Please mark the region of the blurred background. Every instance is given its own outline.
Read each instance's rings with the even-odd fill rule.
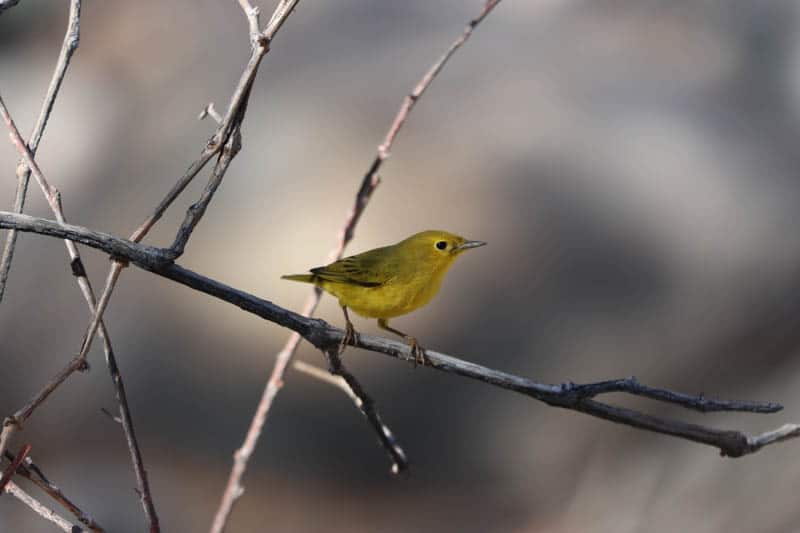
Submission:
[[[618,395],[608,401],[717,427],[757,432],[800,420],[800,178],[800,7],[792,0],[764,2],[506,0],[486,20],[433,84],[402,131],[349,251],[353,253],[394,242],[423,229],[442,228],[490,243],[458,261],[433,304],[393,323],[438,351],[545,382],[590,381],[635,375],[646,384],[723,398],[778,401],[787,409],[776,415],[696,414]],[[244,480],[246,491],[236,507],[228,531],[668,532],[796,531],[800,441],[780,444],[739,460],[720,458],[715,449],[558,410],[509,392],[351,348],[344,359],[374,398],[413,461],[410,478],[397,479],[361,415],[338,389],[290,371]],[[181,261],[184,266],[299,311],[308,288],[278,278],[324,262],[363,176],[404,95],[481,8],[481,0],[377,1],[302,2],[281,31],[259,72],[243,131],[243,147]],[[37,157],[48,178],[61,189],[68,221],[127,237],[199,153],[215,124],[195,118],[209,101],[224,109],[249,55],[246,21],[235,1],[185,0],[168,2],[84,2],[80,43]],[[163,531],[206,531],[286,330],[132,267],[125,271],[106,316],[126,384]],[[117,405],[98,345],[90,355],[93,371],[72,377],[29,421],[15,443],[32,443],[32,455],[51,479],[110,532],[145,530],[122,430],[100,411]],[[58,240],[22,234],[0,314],[2,373],[0,415],[14,412],[77,350],[89,318]],[[32,129],[65,32],[67,3],[27,0],[0,15],[0,91],[25,135]],[[0,530],[35,532],[54,530],[14,498],[0,497]],[[204,173],[170,211],[146,242],[166,246],[207,180]],[[17,157],[10,142],[0,142],[0,210],[12,208]],[[95,287],[101,286],[110,261],[88,248],[83,255]],[[26,213],[51,217],[40,193],[32,184]],[[326,296],[318,315],[341,326],[336,301]],[[303,344],[298,357],[322,365],[320,354]],[[375,322],[356,318],[357,329],[378,334]],[[275,3],[258,2],[266,20]]]

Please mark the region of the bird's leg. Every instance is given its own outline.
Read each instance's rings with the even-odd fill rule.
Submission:
[[[342,305],[341,307],[343,311],[345,318],[346,322],[345,327],[345,333],[340,343],[339,351],[340,356],[344,351],[348,344],[353,344],[357,339],[357,334],[351,321],[350,320],[348,312],[347,307]]]
[[[378,319],[378,324],[380,328],[393,333],[402,337],[409,343],[414,357],[414,362],[415,366],[418,364],[425,365],[428,361],[425,355],[425,350],[418,342],[416,338],[403,332],[393,328],[388,325],[388,319]]]

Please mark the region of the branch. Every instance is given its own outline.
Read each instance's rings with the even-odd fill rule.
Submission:
[[[391,472],[396,474],[408,469],[408,461],[404,451],[389,428],[384,424],[378,412],[374,401],[366,392],[352,373],[347,370],[341,360],[338,346],[329,347],[323,351],[328,363],[330,373],[341,378],[356,399],[355,404],[366,418],[378,436],[380,443],[387,452],[392,462]]]
[[[117,366],[113,349],[105,326],[96,310],[96,299],[75,243],[70,240],[64,240],[70,259],[70,264],[91,314],[97,316],[97,329],[102,339],[107,364],[112,375],[119,407],[124,421],[123,427],[134,467],[140,500],[152,533],[158,533],[160,529],[148,482],[147,475],[141,460],[141,455],[133,428],[122,379]],[[0,112],[10,132],[11,140],[33,174],[57,220],[63,224],[65,220],[62,208],[60,192],[47,181],[11,117],[2,97],[0,97]],[[4,420],[0,440],[0,456],[7,447],[13,434],[20,428],[20,422],[30,416],[35,408],[75,371],[87,369],[85,351],[76,357],[44,387],[29,405],[30,409],[26,409],[24,417],[20,418],[18,413]]]
[[[68,24],[57,63],[38,118],[30,138],[28,145],[31,155],[35,156],[57,96],[73,54],[79,45],[80,13],[81,5],[80,0],[71,0],[70,4]],[[2,300],[13,256],[16,242],[16,231],[10,230],[7,235],[5,245],[0,263],[0,303]],[[31,171],[27,165],[20,163],[17,168],[17,186],[14,207],[14,212],[23,213]],[[0,3],[0,13],[5,8]]]
[[[761,413],[775,412],[783,408],[779,404],[768,402],[736,402],[712,399],[644,386],[631,378],[597,383],[556,385],[540,383],[526,378],[492,369],[427,349],[426,356],[432,368],[476,380],[525,395],[552,406],[572,410],[640,429],[673,436],[718,448],[723,456],[738,457],[753,453],[768,445],[800,436],[800,426],[793,424],[759,435],[750,435],[737,430],[723,430],[650,415],[634,410],[603,403],[593,398],[609,392],[630,392],[659,401],[704,411],[735,411]],[[317,348],[324,351],[335,348],[341,341],[345,332],[322,320],[306,317],[240,290],[163,260],[166,251],[129,242],[107,234],[91,231],[81,227],[61,224],[55,221],[0,211],[0,228],[15,227],[20,230],[75,240],[109,253],[125,249],[124,258],[142,268],[234,305],[274,323],[293,330]],[[395,340],[361,334],[352,345],[413,363],[414,357],[408,345]]]
[[[72,533],[78,533],[84,531],[81,527],[75,526],[42,504],[37,500],[29,495],[13,482],[9,482],[4,491],[12,495],[30,507],[35,512],[47,520],[53,523],[65,532]]]
[[[23,463],[17,468],[16,473],[28,479],[75,516],[79,521],[85,525],[92,531],[98,533],[102,533],[104,530],[95,520],[83,512],[80,508],[64,495],[60,488],[54,484],[44,475],[39,467],[28,456]],[[15,455],[6,449],[5,458],[9,460],[13,460]]]

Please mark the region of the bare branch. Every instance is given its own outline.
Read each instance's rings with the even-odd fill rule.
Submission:
[[[176,258],[183,254],[186,245],[193,231],[204,214],[216,191],[221,183],[230,164],[241,148],[239,125],[237,124],[223,151],[220,155],[207,185],[204,189],[198,202],[191,205],[171,247],[172,253]]]
[[[221,182],[232,160],[240,149],[240,129],[252,85],[262,58],[269,50],[269,42],[279,26],[291,12],[296,2],[288,2],[282,1],[273,15],[274,20],[279,13],[280,23],[268,38],[251,39],[251,55],[231,98],[225,118],[221,117],[214,108],[213,104],[209,104],[200,115],[201,120],[207,114],[213,117],[218,124],[218,128],[199,156],[156,207],[154,212],[146,218],[130,237],[132,241],[139,242],[143,239],[187,186],[214,156],[219,156],[211,177],[203,192],[199,201],[190,207],[172,245],[176,257],[181,255],[192,232],[202,217]],[[99,323],[121,272],[125,265],[121,262],[115,261],[107,277],[107,283],[84,339],[80,354],[85,355],[90,348]],[[241,0],[240,3],[250,24],[251,34],[253,29],[252,25],[258,21],[258,9],[251,6],[247,0]],[[283,4],[293,4],[287,8]]]
[[[20,465],[26,458],[32,448],[30,444],[26,444],[15,457],[12,458],[8,466],[3,472],[2,477],[0,477],[0,492],[2,492],[7,484],[11,479]]]
[[[29,455],[17,469],[16,473],[26,478],[37,486],[71,513],[82,523],[87,526],[90,530],[98,533],[102,533],[104,530],[95,520],[83,512],[80,508],[64,495],[60,488],[54,484],[44,475],[39,467],[33,462]],[[15,455],[6,449],[5,458],[9,460],[13,460]]]
[[[117,398],[125,400],[125,393],[121,376],[119,373],[110,339],[100,314],[96,313],[96,304],[95,295],[87,276],[79,253],[73,241],[64,240],[70,259],[70,265],[92,315],[97,317],[96,327],[102,339],[107,364],[112,373]],[[10,132],[11,140],[33,174],[58,222],[65,222],[61,202],[60,192],[49,183],[38,166],[10,115],[1,96],[0,99],[0,112]],[[132,458],[137,481],[139,496],[151,533],[156,533],[160,530],[157,516],[150,492],[146,471],[141,463],[141,454],[133,432],[130,412],[125,412],[122,417],[128,421],[124,425],[126,438]],[[82,354],[75,358],[45,386],[29,405],[30,408],[22,419],[15,415],[5,420],[0,438],[0,456],[8,445],[12,435],[20,426],[21,420],[28,417],[39,404],[68,377],[75,371],[87,368],[86,363],[86,350]],[[128,411],[127,401],[119,401],[120,411]]]
[[[618,407],[595,400],[595,396],[609,392],[632,392],[663,402],[704,411],[720,410],[765,413],[780,410],[781,406],[771,402],[734,402],[710,399],[702,395],[692,397],[682,393],[647,387],[630,378],[582,385],[570,383],[559,385],[544,384],[519,376],[502,372],[430,350],[425,350],[429,366],[437,370],[462,376],[526,395],[552,406],[568,409],[633,427],[697,442],[718,448],[723,456],[738,457],[753,453],[770,444],[800,436],[800,430],[791,424],[761,435],[752,436],[737,430],[723,430],[650,415],[635,410]],[[55,221],[0,211],[0,228],[16,227],[17,229],[56,237],[73,239],[109,253],[118,250],[125,250],[123,257],[142,268],[234,305],[246,311],[294,331],[317,348],[324,351],[338,347],[345,332],[322,320],[302,316],[258,297],[163,260],[166,251],[129,242],[122,239],[76,226],[61,224]],[[353,345],[366,350],[383,354],[414,363],[414,357],[408,345],[391,339],[360,334]],[[252,439],[245,439],[249,446],[253,444]]]
[[[58,93],[64,78],[72,56],[79,45],[80,13],[81,5],[80,0],[70,0],[70,6],[68,23],[66,33],[55,69],[38,118],[28,144],[31,154],[35,156]],[[16,242],[16,233],[13,229],[7,233],[5,245],[0,263],[0,302],[2,301],[5,287],[7,282]],[[17,168],[17,187],[14,205],[14,211],[19,213],[23,212],[31,170],[22,162]],[[0,12],[7,7],[0,4]]]
[[[362,401],[353,391],[342,376],[331,374],[330,372],[299,360],[295,360],[292,365],[294,369],[300,372],[326,383],[330,384],[344,392],[354,403],[356,407],[361,408]]]
[[[410,94],[406,96],[383,142],[378,149],[378,155],[373,165],[372,172],[376,174],[384,160],[389,157],[391,147],[395,138],[405,122],[410,112],[423,94],[456,51],[463,46],[470,37],[474,30],[495,7],[499,4],[501,0],[488,0],[477,17],[470,21],[459,38],[454,41],[446,52],[435,62],[418,83]]]
[[[325,348],[323,352],[328,362],[331,374],[341,377],[357,399],[356,404],[366,418],[377,435],[380,442],[392,461],[391,473],[397,474],[408,469],[408,461],[404,451],[389,428],[383,422],[378,412],[374,401],[366,392],[352,373],[347,370],[341,360],[338,346]]]
[[[10,481],[5,488],[5,492],[12,495],[30,507],[35,512],[47,520],[53,523],[61,529],[69,533],[78,533],[85,530],[72,524],[42,504],[24,491],[17,485]]]

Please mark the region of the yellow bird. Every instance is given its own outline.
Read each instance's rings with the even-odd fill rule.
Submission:
[[[417,362],[424,364],[424,351],[414,337],[390,327],[387,320],[408,313],[430,302],[439,290],[442,280],[455,259],[464,251],[485,245],[485,242],[469,240],[445,231],[431,230],[415,234],[396,244],[371,250],[339,260],[328,265],[311,269],[309,274],[285,275],[284,279],[314,284],[338,298],[346,320],[346,332],[340,346],[340,350],[355,340],[356,333],[348,315],[348,308],[364,317],[377,318],[379,327],[403,337],[411,346]]]

